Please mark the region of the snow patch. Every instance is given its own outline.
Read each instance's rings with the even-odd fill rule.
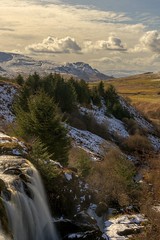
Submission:
[[[72,174],[66,173],[65,172],[65,176],[68,181],[72,180]]]
[[[74,233],[67,236],[69,239],[75,239],[82,238],[84,234],[80,233]]]
[[[157,137],[150,134],[149,133],[148,138],[150,141],[155,151],[160,151],[160,139]]]
[[[123,138],[125,138],[129,137],[129,134],[125,128],[125,126],[123,122],[115,118],[114,116],[110,115],[110,117],[105,115],[106,111],[106,108],[104,104],[103,103],[101,108],[95,107],[97,106],[92,105],[92,109],[88,109],[83,107],[80,107],[80,112],[84,115],[90,115],[94,117],[98,124],[104,124],[102,125],[106,126],[106,131],[110,131],[108,132],[114,135],[115,134],[116,134]]]
[[[105,222],[105,231],[107,235],[108,235],[110,240],[124,240],[128,239],[128,236],[123,236],[123,232],[128,230],[130,232],[134,231],[133,232],[133,233],[143,228],[144,227],[140,224],[142,223],[146,221],[147,221],[144,217],[143,215],[138,214],[136,215],[123,215],[116,218],[111,218],[110,220]]]
[[[144,118],[134,107],[130,105],[121,97],[119,97],[120,104],[121,104],[123,108],[129,112],[130,114],[136,121],[139,125],[141,127],[144,129],[145,129],[152,132],[153,130],[154,132],[154,128],[152,124],[151,124],[146,120]]]
[[[1,119],[7,122],[8,123],[9,123],[13,122],[14,118],[14,116],[11,110],[12,105],[14,97],[17,92],[17,89],[13,86],[9,84],[2,84],[4,83],[0,84],[0,119]]]
[[[73,127],[68,126],[69,130],[69,135],[75,142],[75,144],[83,149],[87,152],[88,152],[92,159],[93,160],[100,160],[104,154],[105,151],[103,150],[106,150],[115,145],[111,143],[98,136],[87,131],[77,129]]]

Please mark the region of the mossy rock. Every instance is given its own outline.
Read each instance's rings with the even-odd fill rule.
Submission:
[[[17,151],[18,153],[18,155],[22,155],[23,157],[24,153],[23,154],[24,150],[23,147],[18,144],[19,143],[13,142],[7,142],[5,143],[0,143],[0,154],[5,155],[17,155],[13,153],[15,152],[13,151]]]

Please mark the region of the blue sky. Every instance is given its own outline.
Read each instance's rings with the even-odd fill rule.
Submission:
[[[17,52],[40,59],[48,59],[53,61],[62,63],[67,62],[84,61],[103,72],[115,75],[120,74],[150,71],[159,71],[160,67],[160,19],[159,15],[160,9],[160,0],[97,0],[40,0],[0,0],[0,51],[8,51]]]
[[[126,12],[131,13],[135,11],[140,12],[149,12],[155,14],[159,14],[160,6],[160,1],[158,0],[117,0],[98,0],[100,1],[94,0],[80,0],[82,1],[76,0],[63,0],[64,3],[67,3],[79,5],[83,5],[94,6],[100,9],[106,10],[117,11],[122,11]]]

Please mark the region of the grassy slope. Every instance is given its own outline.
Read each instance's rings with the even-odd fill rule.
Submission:
[[[119,78],[104,82],[105,86],[106,89],[109,84],[113,84],[116,88],[119,94],[130,99],[132,104],[134,105],[148,117],[160,126],[160,74],[155,74],[149,73],[147,74],[142,74],[123,78]],[[96,83],[91,83],[90,85],[92,86],[98,84]]]

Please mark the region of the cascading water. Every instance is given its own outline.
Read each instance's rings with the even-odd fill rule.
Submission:
[[[7,186],[7,190],[1,192],[1,197],[3,201],[7,214],[9,224],[14,240],[58,240],[59,238],[57,234],[50,215],[42,183],[39,175],[36,169],[26,160],[15,157],[11,156],[0,156],[0,163],[5,160],[9,162],[12,160],[12,166],[7,168],[0,175],[1,180],[3,174],[3,180]]]

